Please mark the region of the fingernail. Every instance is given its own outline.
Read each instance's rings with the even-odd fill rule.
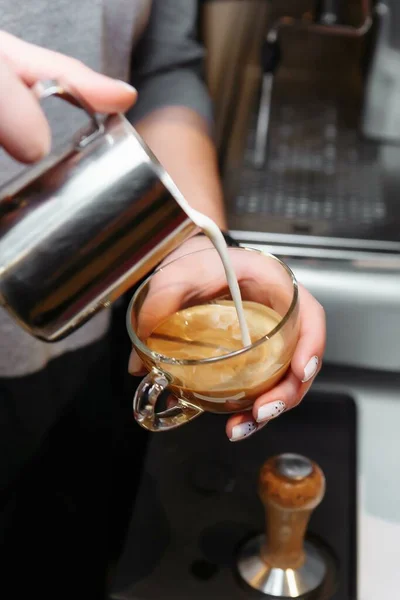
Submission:
[[[317,356],[313,356],[308,362],[304,370],[304,377],[302,380],[303,384],[304,383],[310,380],[316,373],[318,368],[319,360]]]
[[[126,82],[122,80],[115,80],[127,89],[130,93],[135,93],[136,95],[137,91],[136,88],[135,88]]]
[[[259,423],[271,419],[275,418],[281,414],[286,408],[286,404],[282,401],[276,401],[265,404],[258,409],[257,416],[257,422]]]
[[[248,422],[244,422],[237,425],[233,427],[231,436],[229,441],[237,441],[253,434],[257,429],[257,425],[253,420]]]

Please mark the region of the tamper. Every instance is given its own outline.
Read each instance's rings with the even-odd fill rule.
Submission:
[[[237,566],[240,577],[251,587],[267,595],[284,598],[297,598],[315,590],[322,584],[327,572],[327,566],[323,555],[315,544],[305,539],[308,522],[314,509],[319,505],[323,498],[325,490],[325,477],[319,466],[314,462],[300,455],[288,453],[273,457],[266,461],[260,470],[258,493],[265,508],[266,524],[266,533],[251,539],[240,548]]]

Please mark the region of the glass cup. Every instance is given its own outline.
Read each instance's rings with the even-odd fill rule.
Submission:
[[[134,347],[148,372],[135,393],[133,404],[135,418],[140,425],[151,431],[164,431],[180,426],[205,412],[232,413],[248,410],[259,396],[274,387],[289,368],[299,335],[298,286],[294,275],[287,265],[273,255],[246,248],[229,248],[229,253],[239,284],[252,343],[244,348],[241,342],[239,326],[222,263],[215,248],[208,248],[184,255],[160,267],[139,286],[130,303],[127,314],[127,329]],[[157,402],[167,391],[175,397],[175,405],[159,412],[155,411]],[[173,327],[177,311],[183,311],[185,316],[180,322],[179,337]],[[208,326],[204,328],[204,314]]]

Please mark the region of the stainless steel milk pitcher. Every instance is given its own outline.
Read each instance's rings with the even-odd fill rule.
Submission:
[[[83,108],[90,116],[91,126],[71,147],[51,156],[0,189],[0,302],[22,326],[34,336],[46,341],[56,341],[68,335],[101,309],[108,306],[146,274],[194,230],[195,226],[161,182],[165,171],[128,121],[119,113],[100,120],[78,95],[66,90],[56,80],[39,84],[39,97],[58,96]]]

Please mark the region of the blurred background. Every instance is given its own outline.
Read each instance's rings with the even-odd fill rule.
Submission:
[[[191,426],[150,441],[144,469],[145,477],[117,573],[113,598],[247,598],[251,592],[242,590],[233,576],[236,546],[249,531],[263,530],[264,515],[256,493],[257,472],[265,458],[277,452],[299,451],[320,463],[327,477],[327,494],[311,519],[310,531],[325,541],[339,560],[337,590],[314,597],[344,600],[371,600],[398,597],[397,549],[400,526],[400,483],[396,474],[400,443],[397,433],[400,420],[400,206],[400,6],[396,0],[211,0],[200,3],[199,34],[207,47],[206,76],[216,109],[216,134],[231,234],[244,244],[273,252],[288,262],[296,274],[325,307],[328,323],[328,342],[324,366],[311,392],[298,409],[236,449],[220,441],[215,420],[200,419]],[[154,523],[156,534],[140,529],[139,519]]]

